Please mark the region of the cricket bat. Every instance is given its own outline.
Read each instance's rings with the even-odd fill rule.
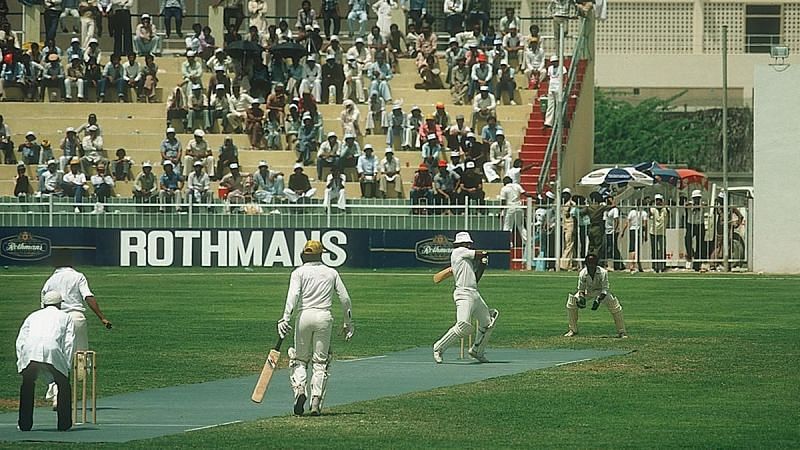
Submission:
[[[284,338],[279,337],[275,346],[270,351],[264,366],[262,370],[251,397],[252,402],[261,403],[267,390],[271,379],[280,357],[280,348]]]
[[[437,284],[450,277],[453,275],[452,267],[448,267],[433,275],[433,282]]]

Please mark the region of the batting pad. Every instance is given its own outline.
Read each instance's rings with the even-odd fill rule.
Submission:
[[[36,407],[33,432],[21,432],[16,429],[17,412],[0,415],[0,441],[105,442],[125,442],[187,432],[292,413],[293,394],[288,385],[288,368],[276,371],[262,405],[254,404],[249,398],[258,375],[123,394],[98,399],[98,424],[79,424],[68,432],[56,432],[56,413],[47,407]],[[480,364],[470,358],[462,360],[457,359],[458,352],[452,349],[444,355],[444,364],[435,364],[429,346],[389,354],[350,360],[337,360],[325,401],[326,410],[334,406],[479,381],[491,378],[628,353],[623,351],[581,350],[536,350],[489,348],[486,355],[493,363]]]

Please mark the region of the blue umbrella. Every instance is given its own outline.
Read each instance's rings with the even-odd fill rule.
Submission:
[[[663,167],[659,164],[655,162],[639,163],[633,167],[637,170],[651,176],[655,182],[664,182],[676,186],[680,181],[681,177],[676,170]]]
[[[620,185],[629,183],[633,186],[653,185],[653,178],[632,167],[622,168],[615,167],[609,168],[598,169],[589,173],[582,178],[579,183],[582,185]]]

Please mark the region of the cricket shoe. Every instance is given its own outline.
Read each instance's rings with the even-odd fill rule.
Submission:
[[[443,362],[442,353],[441,351],[435,350],[433,352],[433,357],[434,361],[438,364],[440,364]]]
[[[468,352],[469,356],[473,358],[482,363],[488,363],[490,362],[486,357],[484,353],[478,353],[474,348],[470,348]]]
[[[619,334],[618,332],[617,338],[628,338],[628,335],[624,332],[620,332]]]
[[[304,415],[304,407],[306,400],[306,396],[305,394],[301,394],[296,398],[293,411],[295,415],[300,416]]]
[[[312,396],[312,398],[310,404],[310,415],[314,416],[318,416],[322,413],[320,411],[321,405],[321,400],[319,396]]]
[[[563,336],[564,337],[573,337],[577,335],[578,333],[572,330],[568,330]]]

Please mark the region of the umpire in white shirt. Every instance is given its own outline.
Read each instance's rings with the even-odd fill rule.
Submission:
[[[304,264],[292,272],[284,313],[278,324],[278,333],[282,338],[288,335],[292,328],[289,323],[295,310],[298,311],[295,327],[294,342],[295,347],[288,350],[291,385],[294,391],[294,414],[303,415],[307,395],[306,384],[308,363],[312,363],[310,414],[319,415],[325,394],[328,375],[330,342],[334,319],[330,312],[334,292],[337,294],[343,308],[345,339],[350,340],[354,332],[352,320],[350,296],[337,271],[322,264],[323,247],[320,241],[310,240],[305,243],[301,256]]]
[[[72,426],[71,407],[71,389],[68,377],[71,369],[75,335],[72,318],[62,310],[62,297],[57,291],[47,291],[42,298],[43,307],[29,315],[23,323],[16,341],[17,368],[22,377],[20,392],[18,428],[22,431],[31,431],[33,424],[34,399],[36,380],[40,372],[46,372],[47,379],[52,379],[58,387],[58,430],[63,431],[69,430]]]
[[[569,328],[564,337],[572,337],[578,334],[578,309],[586,308],[586,297],[594,297],[591,308],[593,311],[598,309],[601,303],[605,303],[613,318],[617,331],[617,338],[628,338],[625,328],[622,307],[618,300],[609,290],[608,273],[606,269],[598,266],[598,257],[594,254],[588,254],[585,259],[585,266],[578,274],[578,291],[574,294],[569,294],[566,305],[568,316]]]
[[[75,342],[74,351],[88,350],[88,327],[84,313],[87,305],[101,321],[107,329],[111,329],[112,325],[102,312],[90,288],[86,277],[72,267],[72,259],[68,249],[55,249],[53,256],[53,264],[56,268],[54,272],[44,285],[42,289],[42,304],[44,304],[44,297],[47,292],[54,291],[60,293],[63,303],[61,309],[70,316],[74,324]],[[57,387],[52,383],[45,398],[53,398],[54,408],[56,405]]]

